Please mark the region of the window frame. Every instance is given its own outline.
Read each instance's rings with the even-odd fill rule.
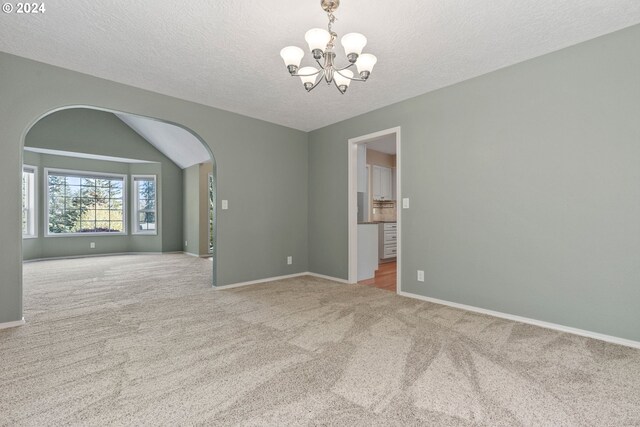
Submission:
[[[38,232],[38,166],[23,164],[22,173],[29,172],[33,173],[32,189],[33,190],[29,192],[30,202],[32,202],[32,208],[30,212],[28,222],[31,222],[32,226],[32,233],[28,234],[22,234],[22,239],[35,239],[39,237]],[[24,215],[24,211],[22,214]]]
[[[128,175],[106,172],[85,171],[55,168],[44,168],[43,179],[44,179],[45,207],[45,221],[44,236],[57,238],[62,237],[78,237],[83,236],[87,237],[96,236],[124,236],[128,235],[127,200]],[[58,233],[51,233],[49,227],[50,212],[49,183],[48,178],[51,173],[55,174],[57,173],[61,174],[76,175],[82,177],[89,177],[116,178],[122,179],[123,183],[122,188],[122,198],[123,232],[92,232]]]
[[[160,228],[160,221],[158,213],[159,211],[159,199],[158,194],[159,192],[157,175],[153,174],[136,174],[131,176],[133,199],[131,217],[132,215],[132,226],[131,235],[138,235],[157,236]],[[153,180],[155,189],[154,209],[155,221],[156,226],[155,230],[143,230],[145,231],[138,230],[139,226],[139,200],[138,195],[139,197],[136,181],[139,180]]]

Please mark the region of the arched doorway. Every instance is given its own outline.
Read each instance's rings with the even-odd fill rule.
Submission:
[[[154,230],[159,237],[155,240],[162,241],[165,235],[157,229],[161,226],[163,214],[159,212],[159,207],[155,207],[156,211],[140,209],[140,211],[134,209],[135,191],[136,185],[151,185],[150,178],[145,181],[144,177],[156,176],[158,180],[161,176],[141,172],[129,174],[126,195],[121,196],[128,206],[122,208],[123,216],[111,222],[105,221],[98,221],[99,217],[91,218],[94,222],[90,231],[100,233],[117,233],[122,235],[145,234],[153,234]],[[193,139],[200,150],[206,152],[207,159],[211,164],[211,169],[207,174],[205,182],[212,187],[208,196],[216,197],[216,167],[215,158],[210,148],[197,133],[185,126],[167,120],[91,106],[73,105],[51,110],[37,118],[24,132],[21,144],[23,151],[23,165],[24,161],[27,137],[38,124],[54,115],[83,110],[104,113],[117,117],[116,121],[120,120],[145,139],[144,129],[137,129],[125,119],[129,118],[143,127],[151,124],[151,128],[173,128],[176,133],[181,133]],[[207,224],[207,237],[209,233],[216,244],[212,245],[210,254],[212,268],[211,283],[214,287],[217,282],[217,216],[215,199],[212,204],[207,198],[207,204],[213,212],[206,217],[213,222]],[[42,211],[46,209],[38,226],[41,237],[50,232],[49,209],[42,203],[36,203],[35,209]],[[63,219],[68,222],[61,224],[72,231],[83,233],[89,229],[82,223],[73,224],[74,218],[65,213]],[[93,153],[82,153],[94,160],[105,160],[109,155],[107,150],[100,150],[100,156]],[[127,160],[133,165],[143,161],[134,152]],[[46,178],[44,168],[38,168],[37,180],[43,183]],[[73,152],[75,156],[79,156],[83,150],[77,146],[70,146],[67,152]],[[23,192],[23,235],[25,228],[25,205]],[[21,249],[21,257],[23,248],[30,244],[29,240],[24,240]],[[111,161],[122,160],[124,156],[120,153]],[[162,251],[165,246],[161,243],[156,246]],[[185,146],[181,146],[177,151],[185,151]],[[142,221],[137,219],[139,214]],[[161,189],[164,184],[159,184]],[[39,199],[44,199],[42,194]]]

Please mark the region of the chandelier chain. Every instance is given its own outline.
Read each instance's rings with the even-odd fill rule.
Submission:
[[[332,12],[327,12],[328,18],[329,19],[328,28],[329,33],[332,33],[332,27],[333,23],[338,19],[335,16]]]

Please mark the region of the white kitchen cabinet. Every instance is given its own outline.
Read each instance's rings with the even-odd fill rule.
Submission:
[[[378,239],[378,257],[384,262],[397,257],[397,223],[380,223],[378,231],[379,234]]]
[[[372,175],[372,188],[374,200],[393,200],[393,190],[392,192],[393,185],[392,181],[393,179],[393,173],[391,168],[374,165]]]
[[[378,268],[378,225],[370,223],[368,224],[358,224],[357,228],[358,238],[358,249],[357,272],[357,277],[358,281],[370,279],[375,276],[375,272]]]

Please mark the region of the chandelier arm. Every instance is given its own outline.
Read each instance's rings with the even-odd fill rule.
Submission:
[[[354,78],[346,76],[339,72],[341,71],[336,69],[334,71],[336,72],[343,77],[350,80],[354,81],[358,81],[363,82],[367,80],[360,78]]]
[[[319,73],[324,71],[322,68],[314,73],[310,74],[302,74],[294,73],[296,74],[291,74],[291,76],[300,77],[306,77],[313,76],[319,74]]]
[[[333,82],[338,91],[343,95],[344,95],[346,91],[341,90],[337,83],[336,82],[334,78],[333,81]]]
[[[315,59],[315,60],[317,64],[320,68],[322,70],[324,70],[325,66],[318,60],[320,59]]]
[[[350,63],[350,64],[342,68],[336,68],[335,70],[339,72],[340,71],[342,71],[347,69],[355,65],[354,63]]]
[[[316,87],[317,87],[322,80],[323,80],[321,76],[317,81],[307,92],[313,91],[312,90]],[[320,70],[323,71],[325,70]]]

